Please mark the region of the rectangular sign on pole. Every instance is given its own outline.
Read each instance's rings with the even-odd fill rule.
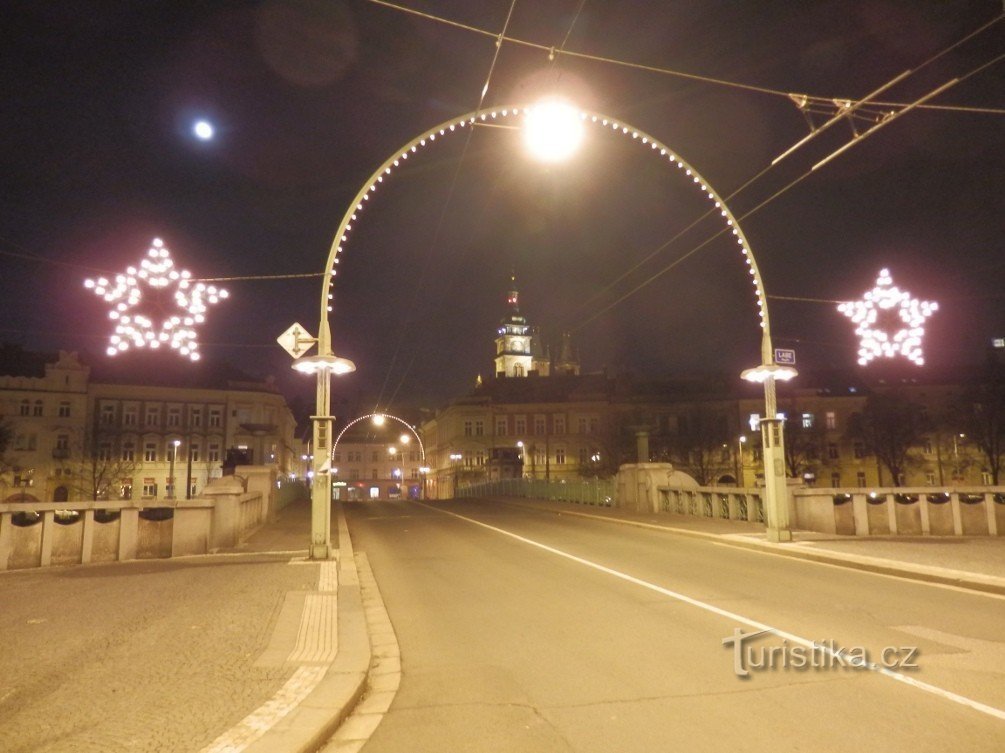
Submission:
[[[774,351],[774,359],[776,364],[783,365],[794,366],[796,363],[796,358],[795,351],[791,349],[786,349],[776,348]]]

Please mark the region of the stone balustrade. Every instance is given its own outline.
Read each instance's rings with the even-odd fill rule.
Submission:
[[[265,520],[269,512],[269,496],[260,490],[246,491],[244,485],[232,476],[226,476],[207,485],[199,497],[189,500],[133,500],[0,504],[0,570],[206,554],[218,549],[237,545]]]

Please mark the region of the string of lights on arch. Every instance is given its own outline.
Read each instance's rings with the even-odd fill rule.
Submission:
[[[347,249],[353,229],[357,226],[361,216],[380,186],[407,160],[421,149],[461,129],[491,124],[511,117],[531,117],[538,108],[552,106],[553,101],[537,105],[485,109],[440,124],[414,139],[396,152],[377,169],[355,198],[341,224],[331,248],[326,269],[329,278],[323,294],[322,307],[329,313],[333,312],[334,287],[342,257]],[[721,197],[691,165],[678,154],[658,140],[638,129],[605,115],[574,108],[565,104],[581,124],[594,125],[629,138],[663,159],[690,179],[691,185],[699,190],[705,200],[713,204],[739,247],[753,285],[761,330],[768,330],[768,312],[763,284],[752,251],[736,220]]]
[[[332,446],[331,452],[333,454],[343,436],[354,426],[365,420],[370,419],[378,426],[382,426],[388,417],[396,421],[406,428],[415,438],[419,446],[420,454],[420,461],[425,465],[425,450],[421,437],[415,429],[403,419],[397,416],[386,413],[372,413],[358,417],[347,424],[338,434]]]

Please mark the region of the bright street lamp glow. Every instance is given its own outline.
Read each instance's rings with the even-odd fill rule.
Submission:
[[[567,159],[579,148],[584,136],[584,126],[580,112],[565,101],[551,99],[537,104],[527,110],[524,125],[524,142],[530,152],[535,158],[545,162],[559,162]]]
[[[372,419],[372,423],[376,426],[382,426],[385,422],[385,416],[377,414],[379,415],[374,415]]]
[[[292,366],[293,369],[307,374],[315,374],[321,371],[329,371],[334,374],[339,375],[349,373],[355,371],[355,364],[350,360],[334,356],[324,356],[318,355],[314,356],[304,357],[294,362]]]
[[[410,436],[406,434],[402,434],[399,439],[402,444],[407,444],[409,443],[411,438]]]
[[[741,378],[751,382],[762,383],[771,378],[782,381],[788,381],[799,374],[794,368],[775,364],[765,364],[754,368],[744,370],[741,374]]]

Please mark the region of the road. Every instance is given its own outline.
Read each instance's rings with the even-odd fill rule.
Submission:
[[[365,748],[366,753],[493,751],[998,751],[1005,750],[1005,599],[759,553],[671,534],[477,500],[438,503],[384,502],[345,504],[355,549],[367,555],[401,646],[402,680],[395,701]],[[756,669],[771,649],[777,663],[796,661],[801,638],[849,651],[868,650],[876,662],[888,646],[900,651],[885,657],[919,665],[890,674],[844,665],[831,654],[815,653],[816,668]],[[770,627],[783,632],[747,639],[740,654],[722,640]]]

